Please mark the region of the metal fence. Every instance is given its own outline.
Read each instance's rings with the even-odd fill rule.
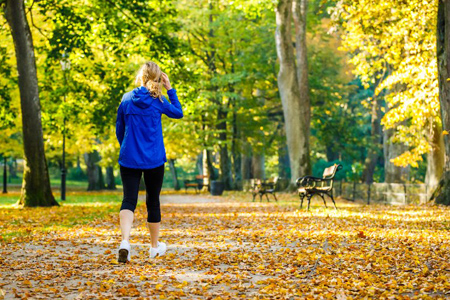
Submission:
[[[362,200],[368,204],[373,203],[396,204],[417,204],[426,203],[430,198],[436,186],[432,186],[425,184],[412,184],[390,183],[374,183],[370,184],[353,182],[339,181],[335,182],[334,191],[336,196],[341,196],[342,198],[354,201],[357,200]]]

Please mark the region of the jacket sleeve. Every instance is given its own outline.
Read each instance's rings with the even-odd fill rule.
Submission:
[[[164,97],[163,98],[163,108],[162,113],[167,115],[168,117],[176,119],[179,119],[183,117],[183,113],[182,108],[177,96],[176,91],[176,90],[172,88],[172,89],[168,90],[167,92],[170,102]]]
[[[119,143],[121,146],[123,141],[125,132],[125,121],[123,109],[123,102],[121,102],[118,108],[116,122],[116,136]]]

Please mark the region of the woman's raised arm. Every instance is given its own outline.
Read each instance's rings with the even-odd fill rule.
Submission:
[[[162,112],[171,118],[179,119],[183,117],[183,113],[182,108],[177,96],[176,91],[176,90],[172,88],[172,89],[168,90],[167,92],[170,102],[164,97],[163,98],[163,110]]]
[[[183,113],[182,108],[177,96],[176,91],[176,90],[171,87],[170,81],[167,74],[163,72],[161,76],[162,82],[167,91],[168,96],[170,101],[170,104],[164,97],[163,106],[163,113],[167,115],[168,117],[172,118],[179,119],[183,117]]]

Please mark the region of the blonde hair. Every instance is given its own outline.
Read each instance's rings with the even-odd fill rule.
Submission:
[[[159,66],[155,62],[148,61],[142,65],[138,72],[135,80],[135,84],[138,85],[140,84],[148,89],[152,97],[157,98],[163,103],[162,96],[162,84],[161,82],[162,72]]]

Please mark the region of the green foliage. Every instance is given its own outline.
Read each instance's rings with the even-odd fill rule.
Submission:
[[[114,130],[117,108],[124,93],[131,89],[134,75],[141,63],[148,59],[156,60],[166,72],[182,73],[179,69],[183,63],[176,63],[176,67],[168,68],[180,54],[182,50],[174,33],[178,26],[174,20],[175,13],[169,1],[158,4],[148,1],[90,1],[86,3],[82,1],[50,1],[39,1],[32,9],[34,13],[36,26],[34,33],[42,39],[36,48],[38,57],[43,63],[39,64],[39,80],[41,91],[42,114],[48,157],[52,160],[60,160],[62,143],[63,120],[66,120],[65,134],[68,138],[66,148],[71,160],[83,153],[97,149],[103,155],[102,166],[112,165],[117,162],[118,143],[115,138]],[[72,63],[70,70],[62,72],[59,62],[65,52]],[[37,28],[46,27],[45,31]]]
[[[57,166],[61,161],[63,129],[65,133],[68,165],[84,153],[96,150],[101,154],[101,167],[116,166],[119,148],[114,131],[117,108],[124,93],[132,89],[134,76],[141,63],[153,59],[167,73],[177,91],[185,113],[184,119],[175,121],[162,117],[167,156],[180,162],[179,178],[192,174],[198,154],[207,149],[213,152],[216,167],[219,149],[226,144],[230,156],[264,154],[266,159],[266,177],[278,173],[278,148],[285,146],[284,122],[277,86],[277,59],[274,36],[276,27],[273,1],[185,1],[104,0],[70,1],[44,0],[26,3],[35,45],[46,151],[49,162]],[[427,117],[435,117],[435,106],[417,98],[411,107],[405,93],[413,93],[421,83],[428,87],[418,92],[429,91],[435,98],[434,77],[405,81],[397,81],[408,74],[404,52],[395,44],[410,33],[389,38],[381,29],[393,34],[393,26],[380,22],[398,15],[382,11],[379,4],[354,1],[339,2],[336,11],[343,27],[330,35],[331,22],[328,11],[335,1],[310,1],[307,27],[309,75],[312,110],[312,124],[311,151],[315,172],[332,162],[339,161],[345,166],[338,178],[357,178],[369,147],[382,151],[380,145],[370,144],[370,97],[383,91],[390,109],[383,123],[387,128],[407,119],[406,126],[398,127],[399,139],[417,148],[423,138],[423,130],[413,139],[413,133],[424,125]],[[20,157],[21,129],[18,91],[15,79],[13,46],[8,32],[0,30],[1,37],[6,41],[0,48],[0,129],[1,151]],[[423,29],[426,33],[400,45],[413,45],[422,41],[428,45],[433,41],[429,29],[434,11],[432,6],[421,13],[426,17]],[[412,63],[426,73],[433,67],[431,51],[425,56],[411,52]],[[65,52],[71,61],[71,69],[63,72],[59,63]],[[382,78],[383,84],[375,87],[386,67],[385,60],[393,71]],[[399,16],[404,16],[408,10],[395,1]],[[416,107],[423,113],[428,106],[430,114],[411,115]],[[396,93],[394,87],[399,84],[407,86]],[[400,109],[407,109],[407,115],[398,117]],[[353,70],[349,65],[349,51],[352,55]],[[409,25],[414,23],[411,16],[406,16]],[[392,48],[388,58],[382,55]],[[73,180],[83,175],[73,173]],[[420,58],[427,59],[419,64]]]
[[[359,161],[353,164],[345,161],[336,160],[332,161],[328,161],[324,159],[319,159],[312,167],[313,172],[313,176],[317,177],[322,178],[323,173],[325,168],[327,168],[335,164],[338,164],[342,165],[342,169],[337,172],[335,178],[337,180],[358,181],[361,176],[362,170],[362,165]]]
[[[11,75],[12,72],[11,67],[8,63],[9,58],[8,55],[7,48],[3,46],[0,46],[0,99],[1,103],[0,108],[0,128],[3,129],[12,127],[17,116],[17,110],[12,108],[11,103],[12,100],[11,97],[14,82]]]
[[[343,66],[345,53],[336,53],[335,47],[329,47],[332,42],[336,43],[336,39],[329,41],[330,37],[319,36],[315,41],[310,48],[310,75],[309,73],[311,91],[312,113],[313,158],[325,154],[330,161],[339,158],[350,161],[357,159],[362,160],[370,135],[370,115],[368,110],[361,102],[369,91],[363,89],[357,80],[349,82],[349,77]]]
[[[187,65],[197,76],[197,101],[186,104],[186,113],[197,126],[198,138],[203,142],[205,147],[217,150],[216,146],[222,143],[231,144],[233,116],[235,117],[240,139],[235,141],[242,151],[242,142],[248,142],[253,145],[256,151],[263,151],[272,135],[279,135],[279,129],[268,117],[268,113],[275,107],[275,118],[279,123],[280,117],[276,115],[279,111],[279,101],[277,95],[275,78],[276,56],[273,38],[274,28],[272,11],[251,5],[245,6],[238,3],[230,3],[223,1],[217,1],[210,7],[206,1],[198,1],[195,6],[189,6],[180,0],[180,16],[183,28],[181,36],[189,45],[191,52]],[[220,133],[227,133],[227,141],[220,139]],[[228,125],[221,129],[217,128],[223,121]]]
[[[15,156],[20,156],[22,152],[21,142],[22,138],[21,131],[21,123],[18,118],[19,114],[19,108],[20,102],[13,98],[18,96],[17,87],[17,81],[13,66],[14,61],[13,52],[14,47],[5,26],[0,28],[0,37],[4,42],[0,48],[0,154],[4,155],[8,157]],[[5,20],[0,17],[0,22],[6,22]]]

